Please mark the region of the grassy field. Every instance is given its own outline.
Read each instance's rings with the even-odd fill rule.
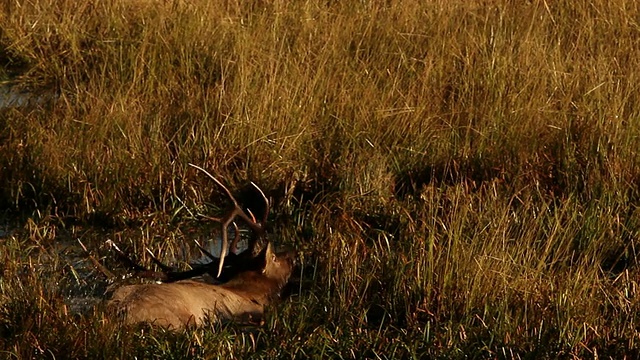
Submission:
[[[631,0],[553,1],[354,1],[21,0],[0,2],[0,81],[41,98],[35,105],[0,109],[0,209],[4,209],[0,237],[0,357],[11,358],[422,358],[635,358],[640,355],[640,270],[637,259],[640,231],[640,3]],[[190,242],[192,231],[209,231],[192,217],[195,210],[213,214],[226,204],[219,190],[186,164],[199,164],[224,180],[248,204],[253,200],[245,191],[250,180],[259,184],[273,201],[271,239],[278,245],[298,249],[301,266],[290,298],[271,310],[264,326],[255,329],[223,324],[177,333],[147,327],[127,329],[105,320],[99,305],[89,311],[75,311],[70,301],[79,295],[100,298],[109,284],[73,244],[81,237],[108,268],[123,273],[103,242],[113,238],[146,262],[145,245],[178,264],[181,244]]]

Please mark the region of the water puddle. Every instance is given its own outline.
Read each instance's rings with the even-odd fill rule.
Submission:
[[[58,96],[52,91],[37,92],[25,90],[21,90],[16,87],[9,84],[0,84],[0,110],[12,108],[20,108],[38,106],[44,105],[56,99]]]

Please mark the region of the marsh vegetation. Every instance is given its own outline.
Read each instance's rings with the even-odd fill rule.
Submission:
[[[640,314],[638,261],[640,157],[640,3],[626,0],[560,1],[244,1],[120,0],[98,1],[44,0],[0,3],[0,78],[16,90],[45,95],[46,101],[0,108],[0,205],[6,220],[0,221],[0,349],[6,358],[185,358],[307,357],[342,358],[620,358],[637,356]],[[113,238],[149,265],[144,246],[181,266],[184,243],[213,229],[197,221],[197,212],[215,214],[226,202],[214,185],[201,179],[187,163],[197,163],[225,181],[249,205],[248,181],[256,181],[272,200],[270,238],[277,245],[295,248],[301,257],[298,284],[287,301],[270,310],[263,326],[249,328],[216,324],[176,333],[148,327],[122,327],[104,320],[99,306],[77,306],[73,299],[99,299],[110,285],[73,244],[80,237],[108,268],[125,273],[102,244]]]

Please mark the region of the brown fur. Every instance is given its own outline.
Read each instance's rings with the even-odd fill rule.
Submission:
[[[254,323],[261,321],[266,306],[278,299],[282,289],[288,281],[293,269],[293,257],[291,253],[275,254],[270,243],[257,258],[251,260],[256,261],[255,270],[248,270],[241,272],[225,284],[215,285],[193,280],[184,280],[171,283],[128,285],[117,289],[106,305],[109,309],[122,315],[128,324],[146,322],[170,328],[178,329],[191,325],[201,326],[206,319],[225,321],[248,322]]]

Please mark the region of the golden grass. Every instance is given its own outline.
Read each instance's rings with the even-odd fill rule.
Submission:
[[[45,105],[0,110],[0,204],[14,213],[32,216],[36,221],[7,240],[1,321],[5,347],[24,357],[36,346],[17,336],[66,329],[59,342],[43,337],[56,354],[82,333],[87,342],[75,356],[87,358],[124,340],[126,351],[144,357],[189,355],[206,358],[216,351],[260,357],[424,357],[558,357],[631,356],[637,347],[638,273],[636,259],[640,132],[638,124],[640,49],[639,4],[626,0],[577,2],[442,1],[348,2],[255,1],[251,2],[114,0],[86,2],[48,0],[4,2],[0,19],[1,77],[15,86],[37,93],[55,92],[56,99]],[[16,249],[35,244],[49,250],[57,237],[40,243],[40,229],[56,233],[72,232],[68,221],[141,226],[144,233],[128,235],[133,246],[164,246],[153,233],[182,241],[181,227],[191,216],[183,209],[222,199],[209,196],[214,188],[187,167],[189,161],[206,167],[239,189],[248,179],[258,182],[274,200],[274,237],[299,248],[303,255],[302,292],[279,308],[265,328],[247,334],[232,327],[215,334],[206,329],[180,335],[153,333],[152,338],[103,325],[89,331],[100,315],[70,321],[58,316],[64,295],[55,289],[45,295],[17,290],[27,284],[37,290],[52,287],[47,279],[15,270],[34,259],[34,253],[19,254]],[[6,312],[17,307],[26,314],[39,296],[54,305],[33,325]],[[89,343],[111,339],[103,350]],[[53,255],[43,265],[65,261]]]

